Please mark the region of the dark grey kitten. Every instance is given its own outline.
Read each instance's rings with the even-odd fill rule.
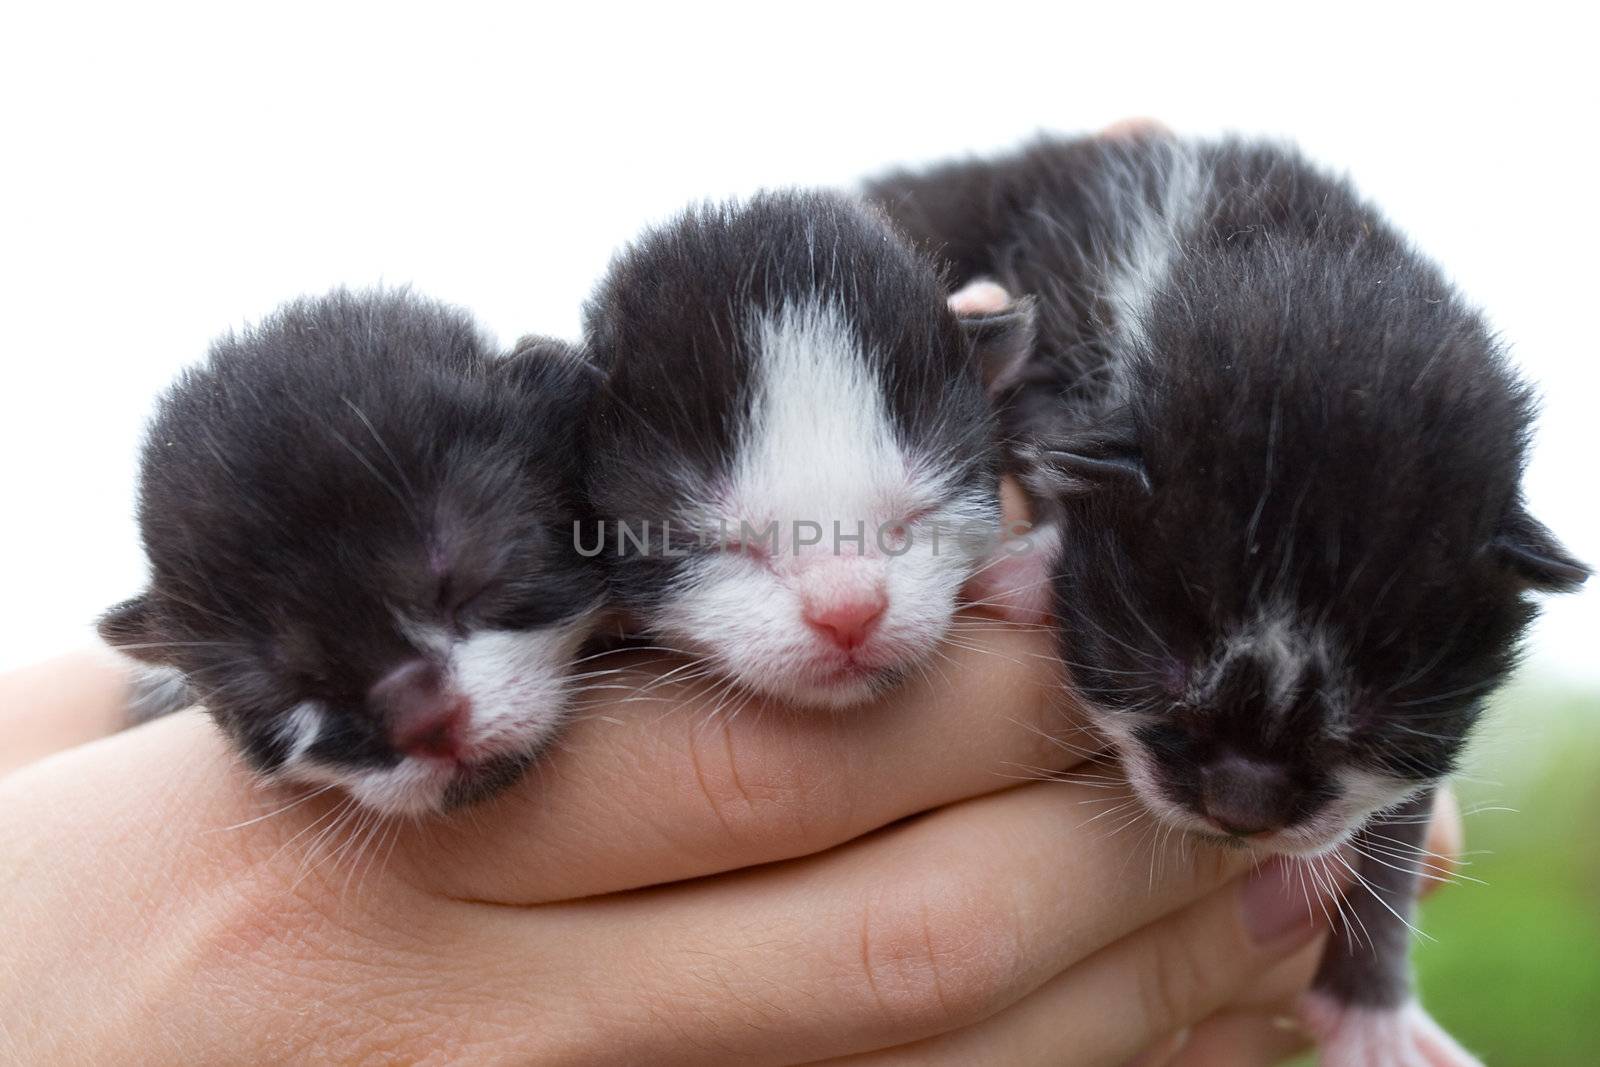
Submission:
[[[161,401],[143,450],[138,518],[152,573],[147,591],[109,611],[99,628],[111,645],[164,670],[140,695],[159,712],[183,692],[202,703],[255,770],[301,782],[337,784],[373,810],[395,813],[430,812],[481,798],[510,782],[552,736],[566,708],[572,662],[602,601],[602,580],[595,563],[572,551],[572,526],[583,514],[574,437],[596,379],[573,351],[557,342],[530,340],[509,357],[497,354],[465,312],[403,292],[340,292],[288,304],[249,331],[219,339],[204,362],[185,372]]]
[[[1063,653],[1098,725],[1117,750],[1140,797],[1159,818],[1190,831],[1269,852],[1316,856],[1350,841],[1371,892],[1352,894],[1307,1008],[1328,1065],[1473,1063],[1414,1003],[1407,966],[1407,935],[1434,786],[1451,771],[1488,694],[1505,680],[1535,609],[1528,592],[1575,590],[1589,574],[1524,507],[1520,485],[1535,404],[1479,313],[1344,182],[1311,166],[1291,148],[1238,141],[1199,144],[1157,134],[1124,140],[1044,140],[1011,157],[889,177],[869,190],[907,229],[950,260],[971,301],[1024,292],[1037,298],[1038,349],[998,382],[1011,463],[1033,490],[1059,548],[1053,582]]]

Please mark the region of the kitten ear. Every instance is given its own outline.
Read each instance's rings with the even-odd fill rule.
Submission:
[[[103,640],[113,647],[138,660],[157,665],[169,665],[168,643],[162,638],[151,595],[146,592],[116,605],[103,614],[97,622],[97,629]]]
[[[1557,539],[1553,533],[1518,504],[1514,507],[1489,545],[1490,550],[1530,588],[1546,592],[1572,592],[1581,587],[1592,572],[1589,567],[1575,558]]]
[[[1041,438],[1032,450],[1033,464],[1027,480],[1035,491],[1059,496],[1083,494],[1114,485],[1130,486],[1146,494],[1152,493],[1153,487],[1141,449],[1131,427],[1120,418],[1109,423]]]
[[[948,300],[972,346],[986,390],[991,396],[1015,383],[1033,354],[1036,333],[1034,297],[1028,296],[1013,300],[1005,289],[993,282],[982,280],[970,283],[950,296]]]

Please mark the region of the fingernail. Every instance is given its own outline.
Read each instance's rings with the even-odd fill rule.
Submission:
[[[1300,878],[1291,861],[1283,857],[1275,857],[1260,866],[1247,877],[1240,890],[1240,905],[1244,924],[1253,941],[1260,946],[1274,945],[1289,939],[1292,933],[1297,941],[1309,938],[1314,931],[1319,898],[1315,890]]]
[[[1303,941],[1337,910],[1330,902],[1353,883],[1356,854],[1347,844],[1330,855],[1310,858],[1279,856],[1265,862],[1247,877],[1239,892],[1244,924],[1257,944],[1269,945],[1294,935],[1296,941]]]

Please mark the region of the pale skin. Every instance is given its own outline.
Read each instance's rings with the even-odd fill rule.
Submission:
[[[504,796],[447,822],[385,825],[361,853],[355,827],[312,845],[339,803],[331,793],[289,806],[296,794],[253,784],[202,714],[191,711],[107,737],[121,697],[121,670],[104,654],[74,656],[0,678],[0,734],[9,769],[0,776],[0,1059],[34,1063],[152,1063],[995,1064],[1271,1064],[1304,1042],[1281,1021],[1313,972],[1323,920],[1276,867],[1251,876],[1248,857],[1090,820],[1119,793],[1086,764],[1078,712],[1062,698],[1047,634],[969,616],[940,667],[875,705],[839,717],[750,708],[732,719],[708,719],[705,692],[660,682],[662,664],[635,662],[615,682],[653,688],[650,700],[592,699],[552,757]],[[1456,819],[1446,815],[1429,848],[1454,853]],[[1018,781],[1027,771],[1075,772],[1075,781]]]

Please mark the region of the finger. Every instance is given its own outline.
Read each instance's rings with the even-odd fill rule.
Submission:
[[[1318,940],[1322,919],[1319,902],[1300,895],[1304,888],[1287,863],[1273,862],[1255,873],[1114,943],[1056,977],[1015,1006],[972,1027],[926,1041],[840,1061],[837,1067],[947,1067],[976,1063],[1002,1063],[1019,1067],[1054,1065],[1067,1061],[1079,1066],[1163,1063],[1192,1040],[1190,1030],[1228,1003],[1266,969],[1290,956],[1301,955]],[[1338,883],[1321,883],[1316,892],[1336,892]]]
[[[1309,987],[1318,967],[1327,938],[1325,933],[1250,980],[1221,1011],[1181,1032],[1184,1041],[1158,1062],[1178,1067],[1194,1063],[1211,1063],[1242,1067],[1266,1067],[1310,1044],[1298,1023],[1294,1006],[1298,997]],[[1139,1067],[1144,1067],[1143,1060],[1135,1060]]]
[[[1001,480],[1001,495],[1003,518],[1008,527],[1015,523],[1026,523],[1031,521],[1031,505],[1025,491],[1014,478],[1007,476]]]
[[[1320,955],[1321,940],[1258,978],[1232,1002],[1228,1009],[1192,1029],[1182,1051],[1171,1058],[1172,1067],[1266,1067],[1280,1062],[1310,1046],[1310,1039],[1298,1024],[1293,1004],[1295,996],[1308,987]],[[1447,787],[1440,789],[1425,847],[1436,857],[1430,861],[1446,877],[1453,871],[1463,843],[1460,813],[1454,793]],[[1423,894],[1434,892],[1443,881],[1426,877],[1422,881]]]
[[[112,733],[122,727],[127,694],[127,676],[120,661],[107,651],[96,650],[74,653],[0,675],[0,774],[77,745]]]
[[[547,1062],[696,1064],[790,1062],[803,1047],[831,1054],[896,1044],[987,1016],[1108,942],[1226,881],[1247,860],[1243,853],[1202,852],[1167,841],[1150,851],[1151,883],[1123,900],[1130,840],[1085,823],[1095,799],[1081,786],[1035,784],[943,809],[816,857],[694,883],[540,908],[514,908],[420,897],[381,863],[371,870],[350,859],[337,832],[328,845],[318,802],[259,812],[213,726],[196,713],[168,717],[44,761],[0,782],[9,815],[40,831],[10,862],[20,878],[51,855],[50,842],[71,834],[86,855],[123,855],[130,839],[143,842],[119,877],[117,926],[158,931],[141,953],[177,951],[184,981],[247,999],[252,976],[283,992],[287,1006],[248,1013],[262,1027],[290,1012],[310,1027],[337,1028],[382,1002],[386,1018],[417,1021],[394,1041],[478,1049]],[[91,926],[71,956],[106,974],[129,946],[94,935]],[[384,963],[351,980],[279,986],[283,973],[329,975],[324,965],[357,958]]]
[[[1092,751],[1060,684],[1051,634],[968,615],[931,668],[873,705],[840,712],[801,712],[741,697],[728,710],[722,684],[662,680],[662,661],[629,657],[606,682],[630,692],[588,705],[548,757],[505,795],[404,841],[397,856],[416,855],[415,874],[429,890],[454,896],[508,903],[532,903],[580,897],[694,877],[814,853],[915,813],[1074,766]],[[1106,780],[1102,793],[1126,792],[1120,782]]]
[[[1190,1032],[1188,1028],[1184,1028],[1149,1048],[1126,1063],[1123,1067],[1168,1067],[1188,1043]]]
[[[1320,941],[1264,974],[1234,1000],[1228,1009],[1192,1029],[1181,1053],[1171,1058],[1172,1067],[1256,1067],[1277,1064],[1310,1046],[1310,1040],[1298,1023],[1293,1005],[1294,997],[1309,986],[1320,955]],[[1460,809],[1452,790],[1446,787],[1440,789],[1426,844],[1442,874],[1452,873],[1463,845]],[[1444,882],[1431,878],[1422,879],[1423,894],[1434,892]]]
[[[1246,987],[1238,992],[1227,1006],[1230,1011],[1263,1010],[1270,1008],[1282,1014],[1292,1016],[1292,1007],[1284,1010],[1283,1005],[1293,1005],[1299,995],[1309,988],[1318,968],[1327,938],[1325,934],[1309,945],[1255,977]]]
[[[537,908],[556,922],[530,925],[523,909],[491,908],[482,929],[456,950],[489,960],[501,996],[536,1009],[552,958],[573,971],[558,984],[581,989],[629,976],[628,996],[607,998],[605,1025],[619,1029],[623,1048],[642,1063],[781,1063],[795,1048],[833,1055],[900,1044],[976,1024],[1154,920],[1222,886],[1251,863],[1246,851],[1206,849],[1155,834],[1131,840],[1087,824],[1082,787],[1040,783],[964,802],[816,857],[704,882],[616,896],[602,902]],[[1133,953],[1121,949],[1088,967],[1092,977],[1053,997],[1051,1011],[1067,1010],[1077,996],[1104,1013],[1112,1007],[1094,988],[1121,975],[1119,986],[1163,1009],[1136,1031],[1142,1037],[1175,1029],[1177,1011],[1207,1006],[1210,1000],[1159,1001],[1170,986],[1141,984]],[[1312,934],[1304,898],[1275,893],[1256,893],[1262,915]],[[1215,904],[1181,931],[1217,925],[1229,933],[1200,943],[1235,947],[1242,921],[1231,893],[1226,908]],[[1186,966],[1190,955],[1170,936],[1154,944],[1135,938],[1140,953],[1166,953],[1144,968]],[[1263,950],[1253,949],[1209,975],[1222,996],[1235,986],[1230,969],[1260,970]],[[601,975],[550,939],[579,929],[588,958],[606,961]],[[1149,874],[1128,894],[1130,851],[1139,840],[1149,844]],[[1132,1055],[1131,1036],[1119,1032],[1117,1046]],[[663,1016],[673,1018],[673,1035],[663,1036]]]
[[[1120,140],[1162,136],[1170,137],[1173,131],[1163,123],[1150,117],[1132,117],[1114,122],[1100,130],[1098,137],[1107,140]]]
[[[1214,1016],[1193,1027],[1184,1046],[1170,1061],[1168,1067],[1274,1067],[1309,1048],[1312,1042],[1299,1027],[1290,1008],[1281,1011],[1261,1010],[1227,1011]]]
[[[1420,882],[1420,894],[1425,897],[1435,892],[1443,885],[1452,880],[1460,865],[1460,857],[1464,847],[1464,830],[1459,803],[1451,787],[1444,785],[1437,791],[1433,814],[1424,844],[1428,853]]]

